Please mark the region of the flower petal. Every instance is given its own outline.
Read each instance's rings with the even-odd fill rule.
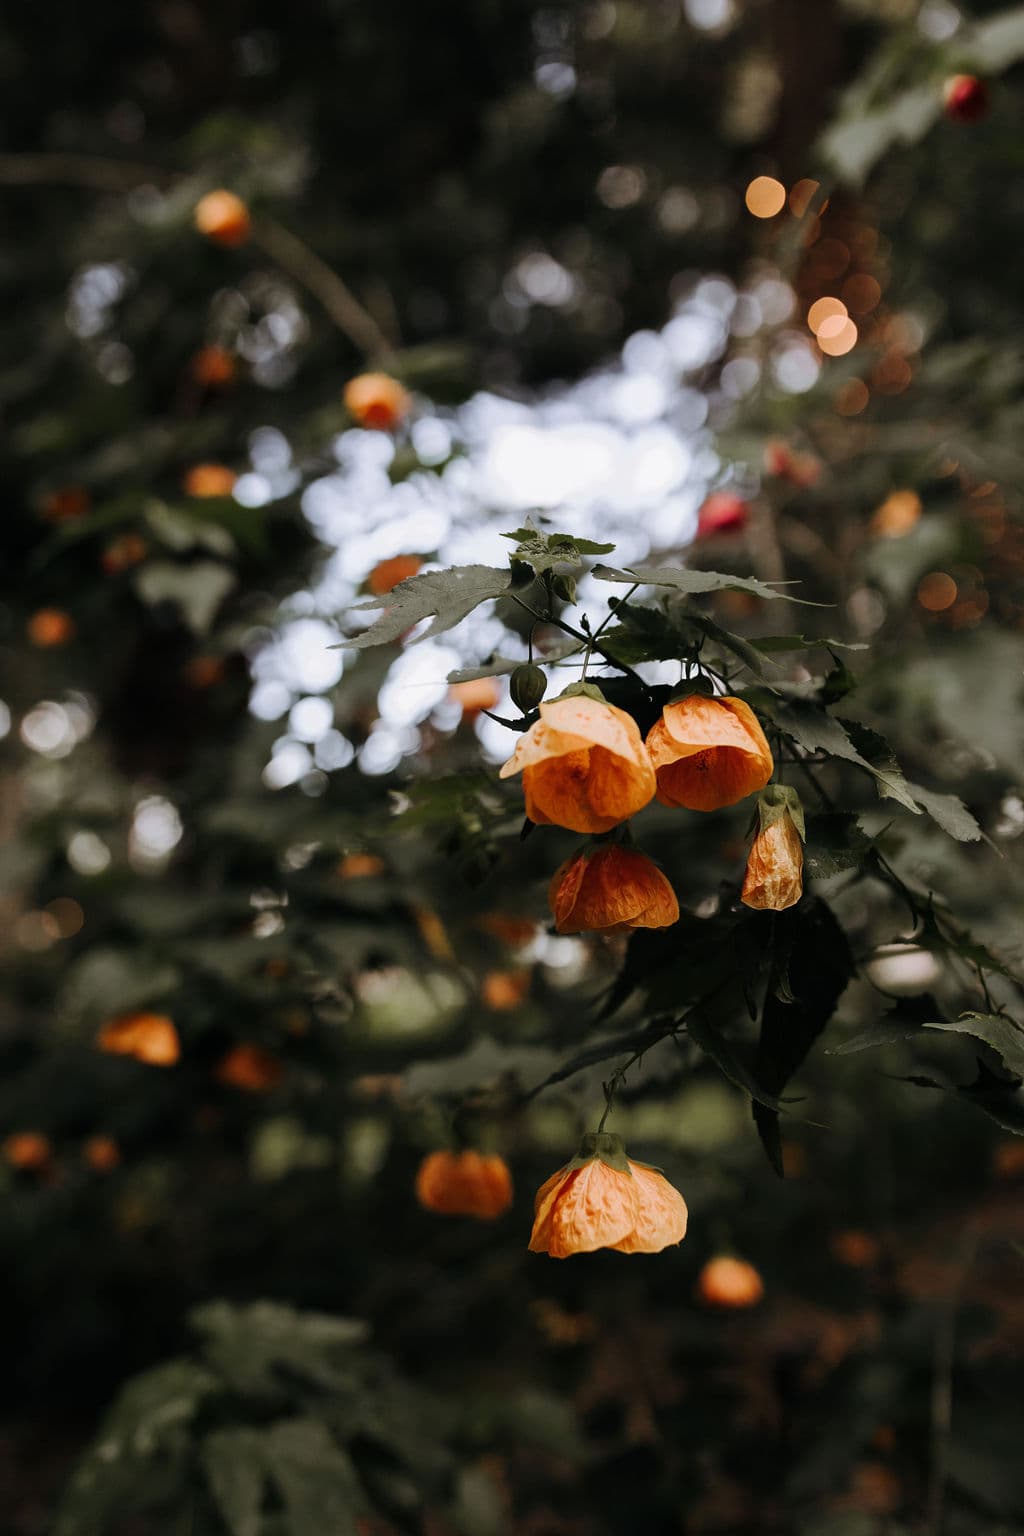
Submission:
[[[614,1245],[617,1250],[626,1253],[654,1253],[682,1241],[686,1233],[688,1211],[682,1196],[659,1171],[630,1160],[630,1168],[639,1193],[639,1208],[633,1231]]]

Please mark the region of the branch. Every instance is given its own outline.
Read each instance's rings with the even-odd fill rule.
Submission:
[[[361,304],[341,277],[296,235],[266,214],[253,220],[252,243],[318,301],[331,321],[364,356],[371,360],[385,360],[394,354],[392,345],[370,312]],[[188,179],[183,174],[154,166],[96,156],[64,153],[0,154],[0,186],[27,186],[56,185],[80,187],[102,192],[124,192],[138,185],[151,184],[170,189]]]

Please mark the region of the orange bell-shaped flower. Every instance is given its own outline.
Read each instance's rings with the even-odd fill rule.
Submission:
[[[803,811],[796,791],[784,786],[772,785],[765,791],[759,804],[760,828],[750,849],[741,895],[741,902],[754,909],[780,911],[797,904],[802,895],[803,851],[802,847]]]
[[[680,1193],[655,1169],[627,1158],[620,1138],[602,1131],[584,1136],[579,1155],[550,1178],[537,1193],[529,1250],[560,1258],[608,1247],[624,1253],[653,1253],[680,1242],[686,1234],[687,1208]]]
[[[180,1058],[180,1042],[173,1021],[165,1015],[141,1012],[118,1016],[109,1020],[102,1026],[97,1039],[98,1048],[109,1054],[129,1055],[146,1064],[161,1066],[173,1066]]]
[[[549,886],[549,901],[557,932],[563,934],[585,931],[612,932],[638,927],[655,928],[670,926],[679,919],[678,901],[668,880],[645,854],[612,842],[590,851],[581,851],[559,868]]]
[[[629,714],[607,703],[596,691],[563,696],[539,706],[540,719],[521,737],[513,755],[500,771],[501,778],[522,772],[527,816],[537,824],[553,824],[584,833],[605,833],[647,805],[656,791],[654,770],[635,722]]]
[[[2,1153],[5,1160],[11,1167],[27,1172],[43,1172],[49,1169],[53,1153],[53,1148],[48,1138],[43,1133],[32,1131],[20,1131],[8,1136],[2,1145]]]
[[[703,1267],[697,1280],[697,1295],[702,1302],[709,1306],[733,1310],[745,1309],[756,1305],[764,1297],[764,1285],[758,1270],[747,1261],[727,1255],[720,1255],[708,1261]]]
[[[493,1154],[483,1154],[471,1148],[460,1151],[435,1151],[424,1158],[417,1172],[415,1188],[419,1203],[427,1209],[441,1214],[469,1216],[482,1220],[492,1220],[504,1213],[512,1203],[513,1194],[511,1175],[503,1158]]]
[[[410,402],[408,393],[398,381],[387,374],[378,372],[359,375],[349,381],[344,390],[344,405],[357,424],[366,429],[388,431],[394,429],[408,413]]]
[[[220,1061],[215,1070],[215,1077],[221,1084],[247,1092],[254,1093],[272,1090],[282,1079],[284,1068],[280,1060],[260,1045],[249,1042],[243,1042],[233,1047]]]
[[[770,748],[755,714],[743,700],[733,697],[709,697],[695,693],[668,703],[647,737],[647,747],[657,775],[657,798],[662,804],[709,812],[733,804],[759,790],[769,781],[774,765]]]

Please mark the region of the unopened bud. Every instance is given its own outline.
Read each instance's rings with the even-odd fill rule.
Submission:
[[[531,662],[517,667],[512,673],[510,681],[510,692],[512,700],[523,714],[527,714],[538,705],[543,698],[546,690],[547,681],[541,668]]]

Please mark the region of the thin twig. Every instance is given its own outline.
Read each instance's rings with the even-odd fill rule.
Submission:
[[[252,243],[318,301],[332,322],[368,360],[387,361],[395,350],[376,320],[331,267],[292,232],[268,215],[259,215],[253,222]],[[96,156],[64,153],[0,154],[0,186],[63,185],[103,192],[124,192],[141,185],[154,184],[164,188],[173,187],[189,179],[181,173],[154,166]]]

